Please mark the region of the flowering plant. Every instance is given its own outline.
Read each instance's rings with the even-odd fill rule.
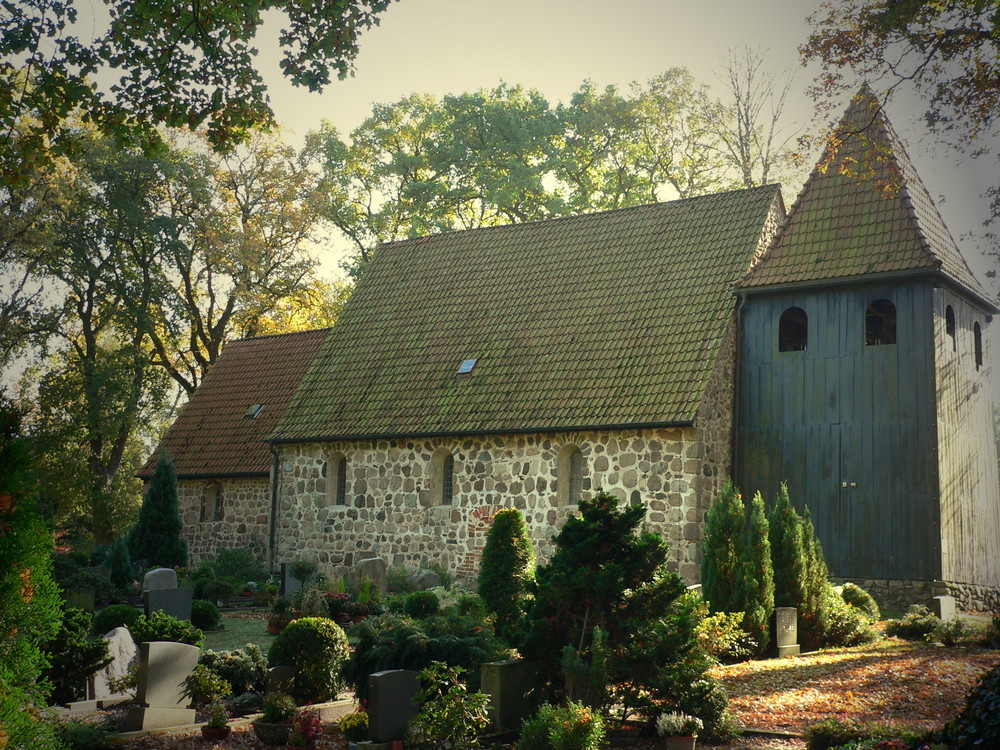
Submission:
[[[344,715],[339,722],[339,728],[345,739],[351,742],[359,742],[365,739],[367,735],[368,725],[368,715],[364,710],[360,710]]]
[[[697,732],[703,728],[703,722],[697,717],[678,712],[660,714],[657,720],[657,732],[662,737],[694,736]]]
[[[322,726],[319,717],[315,711],[307,710],[303,710],[298,715],[293,722],[292,728],[287,745],[306,746],[313,744],[322,730]]]
[[[222,729],[228,726],[228,713],[223,701],[217,700],[210,704],[207,710],[208,717],[206,725],[210,728]]]

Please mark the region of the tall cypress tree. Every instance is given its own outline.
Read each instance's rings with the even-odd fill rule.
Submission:
[[[820,541],[816,537],[810,511],[807,506],[803,513],[802,524],[803,546],[805,561],[802,614],[806,633],[815,639],[815,645],[819,645],[829,628],[828,613],[824,594],[829,584],[828,577],[829,573]]]
[[[741,547],[744,534],[745,518],[744,504],[737,488],[730,479],[723,487],[716,501],[706,513],[703,529],[701,571],[702,593],[713,612],[729,612],[744,611],[738,588],[741,564]]]
[[[801,607],[805,599],[803,584],[806,567],[805,553],[803,543],[801,519],[791,504],[786,483],[782,483],[778,495],[769,515],[769,533],[773,566],[775,607]]]
[[[528,587],[534,577],[534,554],[524,517],[517,508],[506,508],[498,511],[494,516],[483,551],[478,580],[478,592],[489,609],[496,614],[496,633],[508,639],[516,637],[519,623],[524,611]]]
[[[149,488],[140,510],[138,521],[128,535],[128,548],[133,559],[146,559],[150,565],[169,567],[186,565],[188,560],[187,543],[181,536],[182,525],[178,509],[176,477],[172,460],[168,457],[160,455]]]
[[[768,523],[763,499],[758,491],[752,499],[750,519],[742,549],[742,561],[739,579],[739,595],[745,615],[742,626],[754,639],[758,647],[758,653],[763,653],[769,642],[769,626],[771,613],[774,607],[774,581]]]

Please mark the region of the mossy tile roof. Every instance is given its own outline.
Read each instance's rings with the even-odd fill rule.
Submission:
[[[692,420],[723,331],[733,309],[731,290],[760,246],[768,214],[782,203],[777,185],[567,218],[442,234],[382,246],[299,387],[285,415],[271,437],[276,441],[583,428],[599,426],[684,423]],[[456,373],[463,359],[478,359],[470,375]]]
[[[989,300],[989,295],[971,272],[872,91],[864,86],[855,98],[836,129],[837,138],[811,174],[770,249],[738,285],[745,289],[781,284],[830,281],[875,274],[938,270],[981,298]]]
[[[268,475],[272,460],[265,438],[274,428],[288,405],[298,384],[330,329],[320,329],[297,333],[251,338],[229,342],[165,435],[158,448],[139,475],[151,476],[160,450],[173,457],[177,477],[202,477],[226,475]],[[255,418],[245,417],[252,406],[262,407]]]

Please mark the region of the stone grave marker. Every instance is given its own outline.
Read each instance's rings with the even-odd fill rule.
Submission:
[[[775,642],[775,655],[779,658],[787,656],[795,656],[800,654],[800,647],[797,641],[797,610],[793,607],[775,607],[772,621],[772,626]]]
[[[281,563],[281,593],[285,596],[292,597],[302,588],[302,583],[299,579],[292,575],[291,571],[292,563]]]
[[[510,731],[519,729],[524,719],[530,716],[536,705],[533,699],[537,683],[536,669],[524,659],[517,659],[499,662],[485,663],[481,665],[481,683],[480,690],[490,697],[489,714],[492,732]]]
[[[153,569],[146,573],[143,579],[142,590],[146,591],[178,588],[176,571],[171,568],[162,567]]]
[[[191,620],[193,593],[192,587],[178,587],[176,572],[170,568],[157,568],[146,573],[143,580],[143,600],[145,613],[147,617],[154,611],[160,610],[173,617],[185,620]]]
[[[947,595],[933,596],[931,612],[936,615],[943,621],[950,621],[955,619],[956,615],[956,603],[954,597]]]
[[[387,743],[406,739],[407,726],[418,710],[414,701],[420,690],[419,672],[411,670],[387,670],[370,674],[369,679],[369,697],[368,704],[369,726],[369,737],[373,743]]]
[[[424,590],[436,587],[441,586],[443,582],[439,574],[431,570],[425,569],[421,569],[410,575],[410,581],[417,590]]]
[[[266,692],[270,693],[275,692],[289,694],[295,675],[295,671],[294,667],[286,665],[280,665],[269,668],[266,683]]]
[[[201,650],[196,646],[173,642],[155,641],[140,643],[139,654],[138,683],[135,701],[137,705],[130,706],[126,718],[126,732],[191,724],[195,722],[195,710],[187,707],[189,699],[185,694],[185,680],[194,673]]]
[[[381,558],[376,557],[364,559],[358,562],[354,569],[354,578],[359,581],[365,578],[371,579],[372,583],[379,591],[385,593],[387,586],[387,564],[385,560]]]
[[[88,698],[92,700],[115,702],[131,696],[125,693],[116,693],[112,691],[110,683],[115,680],[119,680],[125,676],[133,663],[137,660],[139,651],[128,628],[120,625],[103,636],[108,641],[108,651],[113,661],[89,679],[88,692]]]

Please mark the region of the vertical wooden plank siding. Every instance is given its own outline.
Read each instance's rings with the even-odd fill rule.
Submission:
[[[942,575],[936,473],[925,468],[936,464],[934,339],[932,321],[933,290],[930,282],[911,281],[894,284],[875,284],[748,296],[743,306],[740,362],[742,377],[739,399],[739,485],[747,496],[757,490],[772,499],[782,481],[787,481],[793,501],[800,509],[808,503],[833,576],[935,580]],[[892,300],[897,312],[897,339],[895,345],[865,346],[865,311],[872,300]],[[805,351],[778,352],[778,321],[784,309],[800,306],[808,314],[808,343]]]

